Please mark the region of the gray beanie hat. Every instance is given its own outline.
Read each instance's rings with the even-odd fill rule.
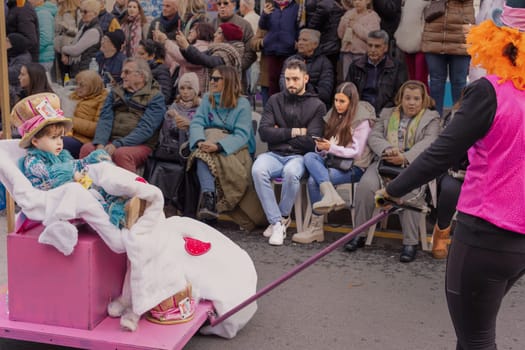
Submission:
[[[199,95],[200,91],[199,84],[199,80],[197,74],[193,72],[187,72],[189,73],[184,73],[180,78],[178,84],[179,90],[182,85],[188,85],[195,91],[196,95]]]

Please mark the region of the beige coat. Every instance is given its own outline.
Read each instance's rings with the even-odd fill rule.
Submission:
[[[457,0],[447,0],[445,15],[440,17],[429,23],[425,23],[422,41],[422,51],[428,53],[458,55],[467,55],[466,47],[466,37],[471,27],[475,22],[473,0],[467,0],[463,1]]]

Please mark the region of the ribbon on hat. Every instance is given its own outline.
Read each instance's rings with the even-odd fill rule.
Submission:
[[[39,126],[42,122],[46,121],[46,118],[45,118],[40,115],[36,115],[36,116],[32,118],[27,120],[17,128],[19,132],[22,137],[26,134],[29,133]],[[65,120],[63,111],[59,109],[56,110],[57,115],[56,119],[63,119]]]

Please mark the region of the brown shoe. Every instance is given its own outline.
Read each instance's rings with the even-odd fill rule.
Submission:
[[[442,230],[441,231],[436,223],[434,228],[432,242],[433,240],[432,250],[432,254],[435,259],[443,259],[447,258],[448,252],[448,247],[450,235],[450,231],[451,227],[450,226]]]
[[[137,197],[133,197],[128,200],[125,206],[126,218],[126,223],[125,228],[130,229],[144,213],[146,206],[146,201]]]

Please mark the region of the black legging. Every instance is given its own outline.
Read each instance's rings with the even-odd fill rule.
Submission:
[[[440,229],[445,229],[451,225],[451,221],[455,213],[458,200],[463,182],[445,173],[439,180],[439,189],[437,207],[437,224]]]
[[[525,254],[513,253],[475,247],[464,243],[457,239],[453,239],[448,258],[446,277],[446,292],[449,311],[453,322],[458,340],[456,350],[489,350],[497,349],[495,340],[496,320],[502,299],[518,279],[525,274]],[[465,225],[458,222],[455,231],[455,235],[460,234],[460,230],[471,230]]]

